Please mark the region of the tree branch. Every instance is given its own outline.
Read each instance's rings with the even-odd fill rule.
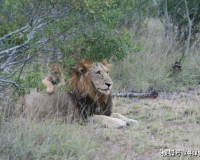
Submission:
[[[26,31],[30,28],[30,24],[27,24],[27,25],[17,30],[5,35],[6,36],[1,37],[0,40],[1,41],[7,38],[8,37],[13,35],[14,34],[18,34],[16,33],[23,32],[25,29]]]
[[[23,43],[20,45],[15,46],[11,48],[4,50],[0,52],[0,55],[11,52],[11,51],[16,50],[23,47],[29,43],[31,39],[33,39],[35,31],[35,28],[33,28],[33,29],[27,36],[28,39]]]
[[[19,86],[16,82],[8,80],[0,79],[0,82],[8,83],[12,84],[16,87],[20,87]]]
[[[185,55],[188,55],[190,51],[190,48],[191,34],[193,21],[190,19],[189,14],[187,3],[187,2],[188,1],[184,0],[185,4],[186,14],[188,22],[188,38],[186,44],[186,48]]]
[[[154,4],[156,9],[156,13],[162,23],[164,24],[162,19],[161,16],[159,6],[156,1],[157,0],[152,0]]]

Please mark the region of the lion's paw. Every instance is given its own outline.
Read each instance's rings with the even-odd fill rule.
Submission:
[[[67,84],[64,82],[60,82],[58,85],[59,87]]]
[[[124,122],[124,121],[117,118],[111,118],[107,124],[105,125],[109,128],[122,128],[126,126],[126,122]]]
[[[138,123],[138,121],[133,119],[128,119],[125,121],[127,125],[139,124]]]
[[[54,92],[54,88],[52,87],[48,87],[46,91],[48,94],[52,94]]]

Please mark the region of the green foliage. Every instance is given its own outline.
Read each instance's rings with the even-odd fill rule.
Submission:
[[[119,30],[121,31],[115,30],[102,27],[92,29],[88,29],[70,38],[66,41],[69,46],[70,46],[67,51],[69,53],[73,53],[77,52],[78,55],[87,59],[87,58],[91,58],[96,60],[100,60],[104,58],[107,59],[114,58],[118,59],[122,59],[130,52],[132,48],[130,38],[131,40],[131,36],[130,33],[126,30]]]
[[[26,46],[18,49],[16,54],[16,58],[13,58],[15,63],[24,59],[26,59],[28,55],[34,56],[29,60],[40,59],[43,61],[52,62],[60,62],[66,72],[64,73],[66,77],[70,67],[73,67],[77,59],[81,57],[98,61],[102,59],[122,60],[131,52],[140,50],[133,42],[133,37],[131,32],[122,25],[119,25],[125,14],[135,9],[136,5],[133,3],[126,0],[122,1],[108,0],[110,1],[98,0],[95,1],[91,0],[78,1],[74,0],[69,1],[67,0],[51,0],[53,1],[46,0],[42,1],[34,0],[17,0],[11,3],[11,0],[5,0],[0,6],[0,27],[2,28],[0,31],[0,37],[17,30],[29,24],[32,25],[27,30],[13,34],[2,41],[1,40],[0,47],[2,51],[15,46],[21,45],[28,40],[29,34],[34,31],[33,37]],[[17,90],[21,94],[26,94],[30,88],[36,87],[39,90],[44,87],[40,86],[41,78],[39,75],[41,71],[21,74],[17,70],[14,79],[11,75],[12,80],[17,81],[21,88]],[[9,59],[9,54],[5,54],[4,58],[0,59],[2,63]],[[12,68],[20,67],[21,63],[16,63]],[[30,66],[29,62],[25,62],[27,66]],[[42,28],[37,29],[38,25]],[[44,66],[42,63],[40,67]],[[20,74],[22,77],[18,78]],[[40,42],[44,40],[46,42]]]
[[[124,29],[119,29],[118,24],[123,15],[123,11],[119,3],[115,1],[108,1],[96,0],[98,1],[86,0],[88,1],[74,2],[72,0],[71,5],[74,7],[71,11],[71,13],[68,18],[64,17],[59,19],[56,24],[52,24],[52,26],[55,30],[50,29],[53,33],[58,27],[61,33],[65,33],[66,31],[70,34],[64,41],[56,40],[52,43],[56,44],[56,48],[62,49],[64,59],[68,58],[74,55],[83,57],[88,59],[92,58],[98,60],[105,58],[108,60],[112,58],[117,59],[122,59],[129,53],[133,51],[132,49],[137,47],[132,43],[132,38],[131,34],[128,30]],[[49,31],[46,33],[49,34]]]
[[[21,76],[20,78],[19,74],[16,74],[14,78],[14,81],[19,82],[19,87],[15,88],[13,91],[13,93],[17,93],[16,92],[20,95],[30,94],[29,93],[31,88],[35,88],[38,90],[36,91],[41,91],[45,89],[45,85],[42,83],[40,82],[42,82],[42,78],[41,73],[38,67],[39,66],[35,67],[34,68],[32,72],[29,72],[24,75],[26,76]]]

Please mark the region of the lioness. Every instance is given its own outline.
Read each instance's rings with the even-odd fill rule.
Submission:
[[[123,127],[132,123],[137,123],[137,121],[125,117],[118,113],[112,113],[112,98],[111,91],[113,83],[109,75],[108,68],[109,64],[104,60],[100,62],[93,62],[82,59],[77,64],[71,71],[70,76],[68,83],[70,90],[70,92],[55,91],[54,94],[49,95],[44,93],[33,92],[29,95],[25,96],[27,107],[27,111],[31,117],[36,117],[41,119],[48,116],[52,117],[56,117],[57,120],[61,118],[65,120],[82,119],[88,118],[90,117],[93,121],[98,122],[108,127],[113,127],[118,128]]]
[[[49,93],[50,94],[54,92],[54,85],[56,84],[61,85],[65,85],[65,82],[64,77],[61,71],[61,66],[59,64],[55,63],[51,64],[49,66],[49,72],[42,82],[42,83],[46,85],[47,89],[46,88],[47,93]]]

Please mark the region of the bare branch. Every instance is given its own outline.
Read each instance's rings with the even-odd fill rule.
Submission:
[[[16,50],[14,50],[9,56],[5,63],[4,63],[0,66],[0,70],[3,70],[5,67],[6,69],[6,67],[11,60],[12,60],[13,56],[16,52]]]
[[[196,46],[200,43],[200,36],[192,45],[190,48],[190,51],[194,50]],[[193,23],[196,13],[197,15],[197,7],[195,7],[195,13],[193,14],[192,21]]]
[[[164,12],[166,25],[169,25],[169,20],[168,11],[167,0],[164,0],[164,7],[163,5],[164,9]]]
[[[187,3],[187,2],[188,1],[184,0],[185,4],[186,14],[188,22],[188,38],[186,44],[186,48],[185,55],[188,55],[190,51],[190,45],[191,37],[192,27],[193,21],[190,19],[189,14]]]
[[[14,86],[19,87],[19,86],[16,82],[8,80],[0,79],[0,82],[9,83],[13,84]]]
[[[13,63],[13,61],[9,61],[9,57],[6,64],[5,62],[0,68],[0,70],[2,70],[11,65],[15,65],[18,64],[29,61],[35,54],[31,55],[33,56],[28,55],[28,57],[26,59],[18,61],[14,61]]]
[[[33,37],[34,37],[35,29],[34,27],[33,29],[27,36],[28,40],[27,40],[23,43],[20,45],[15,46],[11,48],[4,50],[0,52],[0,55],[11,52],[11,51],[16,50],[23,47],[28,44]]]
[[[173,33],[172,35],[173,31],[172,33],[173,29],[173,25],[171,24],[170,23],[169,17],[168,10],[167,0],[164,0],[163,6],[164,10],[165,24],[164,22],[165,32],[165,36],[169,37],[167,38],[172,38],[173,36],[172,37]]]
[[[23,44],[15,46],[6,50],[1,51],[0,54],[1,55],[5,53],[8,53],[14,50],[16,50],[26,45],[30,40],[29,38],[28,40],[23,43]]]
[[[163,23],[163,21],[161,17],[159,6],[156,1],[157,0],[152,0],[154,4],[156,9],[156,13],[162,23]]]
[[[19,81],[23,70],[27,62],[30,58],[30,55],[28,55],[28,56],[24,61],[19,73],[18,80]]]
[[[18,67],[13,71],[12,72],[12,73],[4,78],[4,79],[8,79],[12,77],[16,72],[18,72],[23,65],[21,65]]]
[[[6,35],[0,38],[0,42],[1,41],[7,38],[8,37],[14,35],[12,34],[17,34],[17,33],[25,31],[24,30],[28,31],[26,30],[30,29],[30,24],[27,24],[27,25],[21,28]]]

